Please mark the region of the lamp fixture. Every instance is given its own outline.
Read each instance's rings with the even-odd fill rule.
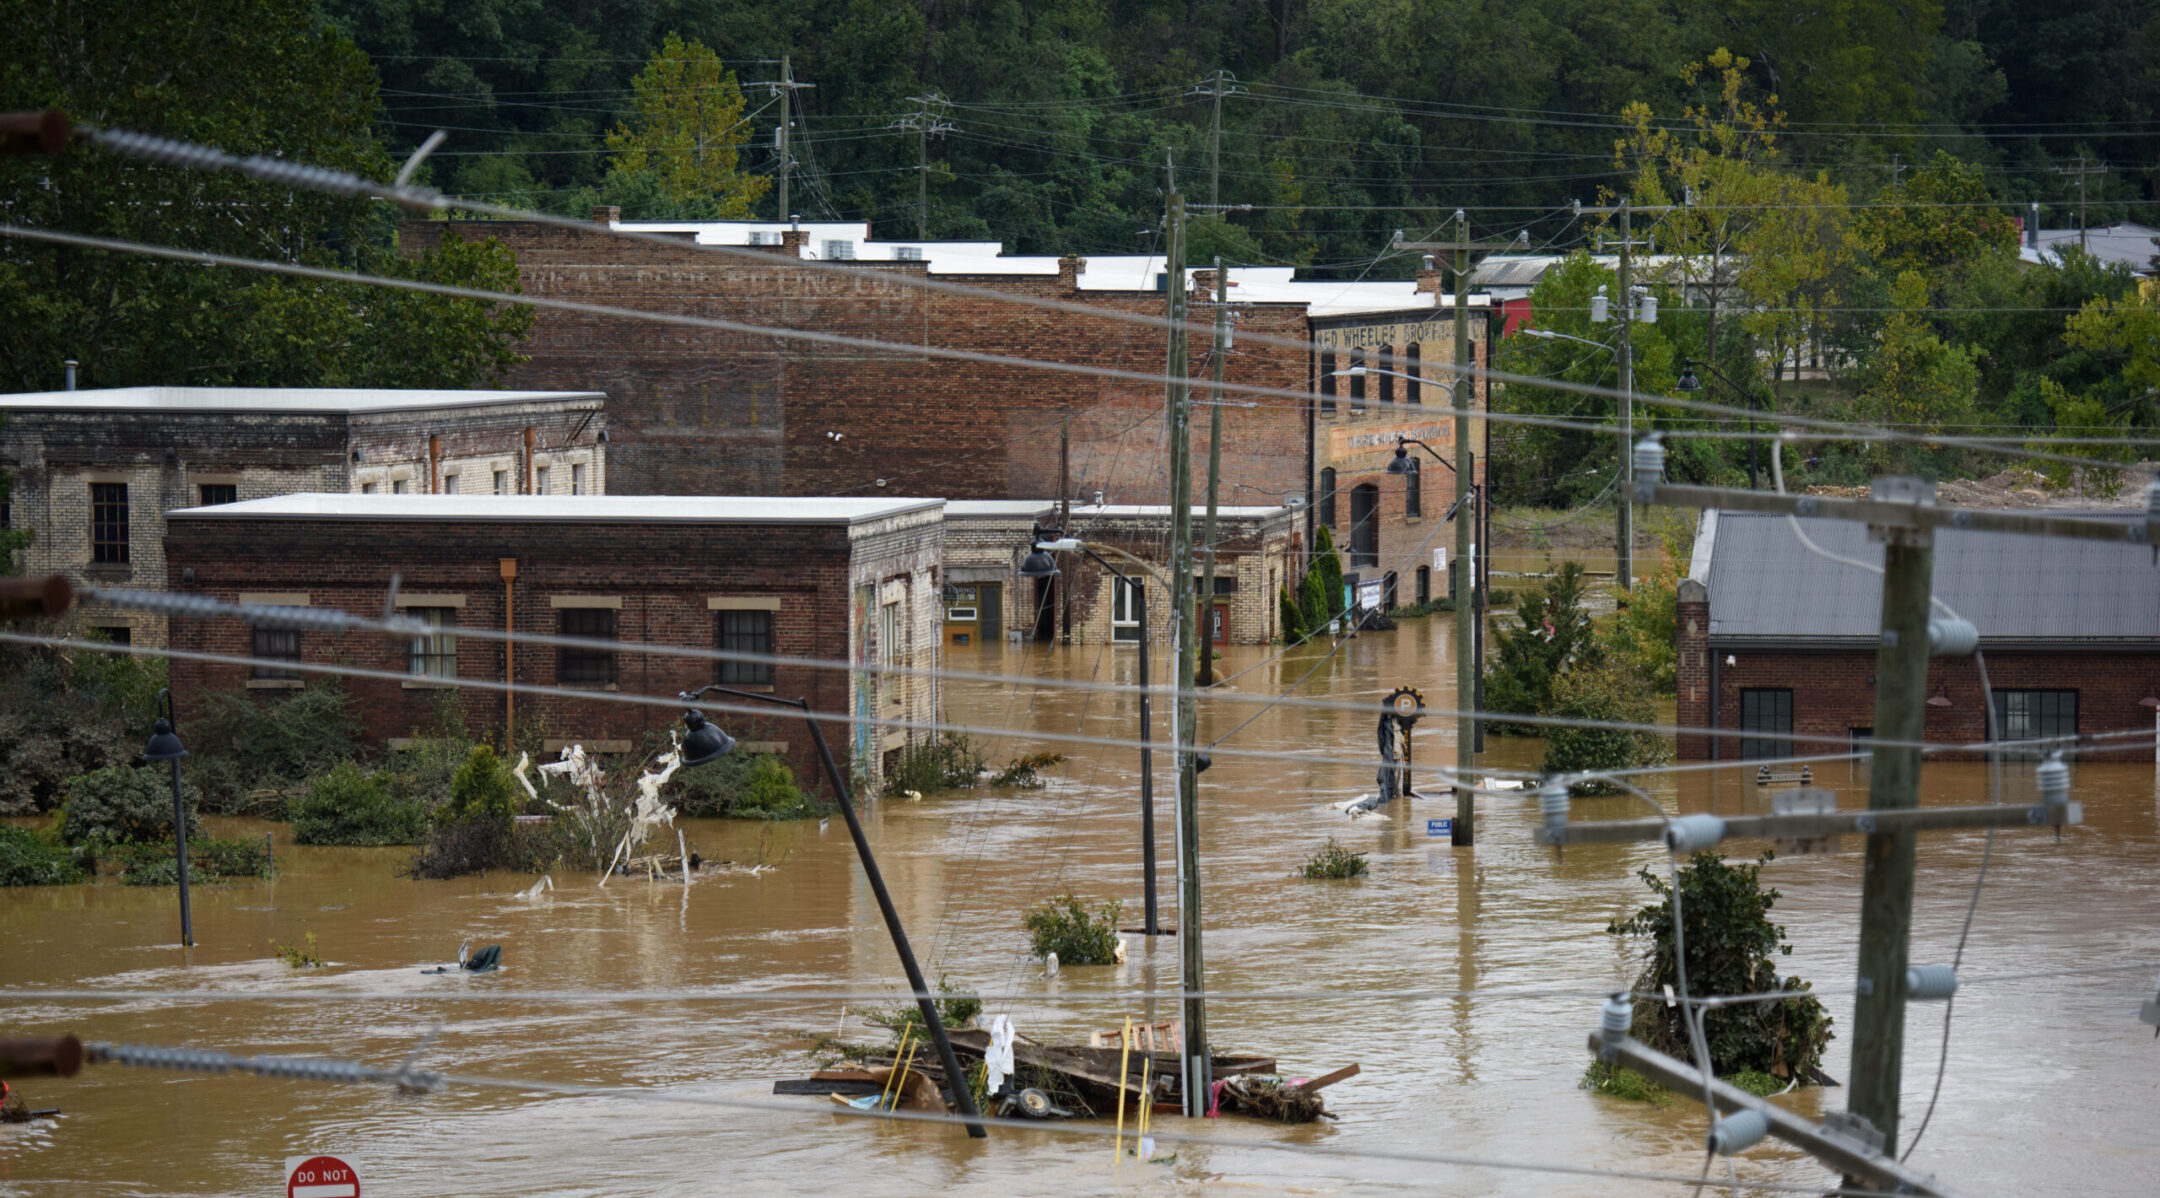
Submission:
[[[176,760],[187,753],[175,731],[172,722],[160,717],[154,724],[153,733],[141,755],[145,761],[159,762]]]
[[[2160,694],[2156,694],[2154,688],[2149,685],[2147,695],[2138,701],[2138,706],[2149,708],[2160,708]]]
[[[1061,572],[1051,553],[1041,545],[1036,545],[1023,559],[1018,568],[1018,572],[1021,577],[1038,579],[1056,576]]]
[[[1695,362],[1691,359],[1684,362],[1683,371],[1675,385],[1675,390],[1683,392],[1696,392],[1703,389],[1703,385],[1694,369]]]
[[[1933,695],[1925,701],[1927,706],[1939,708],[1948,708],[1954,705],[1946,693],[1946,687],[1942,684],[1938,684]]]
[[[1416,474],[1420,472],[1419,461],[1410,455],[1406,446],[1399,443],[1395,448],[1393,458],[1385,469],[1388,474],[1395,475]]]
[[[707,721],[701,712],[693,709],[686,712],[682,720],[687,730],[682,746],[682,767],[687,768],[702,765],[726,755],[735,747],[736,742],[721,729]]]

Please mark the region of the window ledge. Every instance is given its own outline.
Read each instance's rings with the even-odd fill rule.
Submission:
[[[131,563],[87,563],[82,568],[82,573],[88,578],[112,580],[123,580],[132,578],[135,569]]]
[[[245,689],[254,690],[295,690],[304,688],[305,682],[301,679],[248,679],[245,684]]]
[[[776,693],[776,686],[769,684],[758,685],[750,684],[724,683],[717,683],[713,685],[725,686],[731,689],[748,693],[758,693],[765,694]]]
[[[1419,516],[1405,517],[1404,523],[1407,525],[1416,525],[1422,523],[1423,518]]]
[[[567,689],[613,692],[619,692],[621,688],[618,683],[600,684],[568,682],[558,682],[557,685]]]
[[[401,682],[401,689],[410,690],[442,690],[457,689],[457,684],[453,681],[429,678],[431,679],[406,679]]]

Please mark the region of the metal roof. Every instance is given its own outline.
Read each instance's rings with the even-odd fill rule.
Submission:
[[[2108,643],[2160,641],[2160,569],[2145,546],[1944,528],[1936,532],[1934,595],[1978,628],[1984,642]],[[1880,633],[1881,575],[1820,557],[1801,544],[1785,516],[1725,511],[1716,513],[1707,577],[1712,641],[1875,643]],[[1884,550],[1860,523],[1826,518],[1796,518],[1807,537],[1826,552],[1880,566]],[[2092,514],[2121,519],[2121,512]]]
[[[408,494],[298,493],[228,504],[180,509],[167,513],[172,518],[227,519],[334,519],[404,521],[547,521],[568,523],[850,524],[941,507],[944,500],[928,498],[738,497],[650,495],[562,496],[523,496]]]
[[[593,391],[534,391],[144,386],[88,390],[0,394],[0,409],[64,411],[260,412],[335,414],[403,411],[518,403],[605,399],[604,393]]]

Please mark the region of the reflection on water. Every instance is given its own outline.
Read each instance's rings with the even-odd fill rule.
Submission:
[[[1211,989],[1326,991],[1320,996],[1226,999],[1210,1007],[1218,1047],[1274,1053],[1296,1075],[1362,1062],[1364,1075],[1329,1092],[1341,1123],[1289,1129],[1223,1119],[1201,1129],[1250,1147],[1180,1148],[1174,1165],[1117,1167],[1100,1142],[1001,1132],[978,1144],[946,1129],[840,1122],[811,1100],[771,1098],[770,1081],[802,1070],[791,1031],[863,1033],[845,1001],[567,1005],[515,1000],[520,991],[695,987],[887,990],[900,974],[840,827],[689,822],[689,843],[711,859],[777,857],[778,871],[673,884],[560,875],[553,895],[526,902],[519,876],[420,884],[394,876],[407,850],[283,849],[279,879],[196,891],[194,953],[179,952],[171,892],[102,885],[0,893],[0,969],[8,986],[222,986],[294,994],[330,985],[366,988],[370,1001],[16,1005],[12,1029],[397,1062],[446,1019],[422,1066],[537,1079],[610,1083],[765,1104],[759,1111],[484,1091],[405,1097],[377,1090],[95,1069],[74,1080],[21,1082],[32,1103],[67,1109],[57,1127],[0,1127],[0,1193],[272,1193],[287,1154],[349,1152],[375,1193],[572,1194],[747,1192],[1170,1193],[1199,1180],[1254,1188],[1544,1195],[1671,1194],[1666,1185],[1265,1151],[1264,1143],[1416,1151],[1686,1172],[1700,1167],[1700,1108],[1622,1104],[1577,1089],[1600,993],[1630,976],[1634,962],[1602,927],[1644,901],[1645,846],[1536,849],[1532,803],[1482,801],[1474,851],[1424,836],[1424,815],[1451,813],[1445,794],[1398,818],[1348,821],[1326,805],[1368,789],[1370,756],[1369,716],[1281,706],[1227,743],[1311,754],[1291,761],[1217,754],[1200,793]],[[1123,969],[1067,969],[1053,980],[1021,958],[1020,909],[1058,890],[1140,903],[1136,752],[1083,745],[1046,791],[966,794],[872,807],[870,831],[925,968],[958,984],[1040,995],[1007,1008],[1027,1035],[1060,1041],[1134,1017],[1173,1018],[1174,1002],[1112,998],[1112,991],[1177,987],[1176,941],[1146,943]],[[1960,993],[1942,1106],[1913,1162],[1977,1193],[2149,1193],[2160,1150],[2150,1115],[2153,1041],[2135,1013],[2153,978],[2129,974],[1971,984]],[[2076,773],[2088,823],[2063,837],[2015,831],[1998,837],[1966,961],[1968,976],[2157,959],[2155,780],[2149,767],[2081,765]],[[1009,674],[1010,681],[947,686],[950,720],[1012,730],[986,747],[993,761],[1052,747],[1045,730],[1126,737],[1138,716],[1133,696],[1037,689],[1035,676],[1132,681],[1133,649],[1001,647],[957,652],[950,665]],[[1452,704],[1450,622],[1416,619],[1326,651],[1227,650],[1238,693],[1270,695],[1312,670],[1301,694],[1376,699],[1405,682]],[[1794,949],[1784,968],[1824,985],[1839,1030],[1828,1072],[1844,1076],[1861,864],[1851,845],[1842,856],[1781,859],[1765,869]],[[1948,960],[1981,855],[1979,833],[1928,837],[1921,848],[1913,959]],[[1688,774],[1659,793],[1686,810],[1758,811],[1766,799],[1734,774]],[[1916,1006],[1908,1033],[1907,1126],[1915,1125],[1933,1079],[1941,1012]],[[1330,834],[1372,856],[1367,880],[1307,884],[1289,871]],[[465,939],[505,945],[503,972],[478,978],[420,976]],[[1774,1143],[1746,1155],[1743,1178],[1819,1184],[1830,1175]],[[1986,766],[1938,765],[1924,775],[1929,803],[1971,802],[1988,793]],[[313,933],[333,969],[296,975],[271,957],[272,943]],[[1199,714],[1204,741],[1226,733],[1254,709],[1216,700]],[[1431,721],[1416,734],[1419,760],[1451,759],[1451,723]],[[1165,919],[1175,910],[1168,797],[1159,806]],[[1493,739],[1488,762],[1534,766],[1536,741]],[[1401,998],[1406,989],[1533,991],[1529,996]],[[1865,778],[1838,765],[1817,775],[1857,803]],[[1781,1099],[1810,1114],[1843,1106],[1833,1090]],[[427,1001],[446,990],[505,995],[510,1001],[449,1005]],[[1619,800],[1583,800],[1577,819],[1631,815]],[[2009,801],[2031,790],[2015,767],[2001,784]]]

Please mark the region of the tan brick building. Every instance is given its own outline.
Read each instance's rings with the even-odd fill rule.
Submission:
[[[603,495],[607,488],[605,397],[597,392],[460,391],[143,387],[0,395],[0,467],[14,473],[14,491],[4,513],[5,524],[34,533],[20,564],[29,573],[65,573],[78,583],[154,589],[163,585],[165,514],[168,510],[302,492]],[[76,617],[118,639],[163,644],[163,619],[85,604]]]

